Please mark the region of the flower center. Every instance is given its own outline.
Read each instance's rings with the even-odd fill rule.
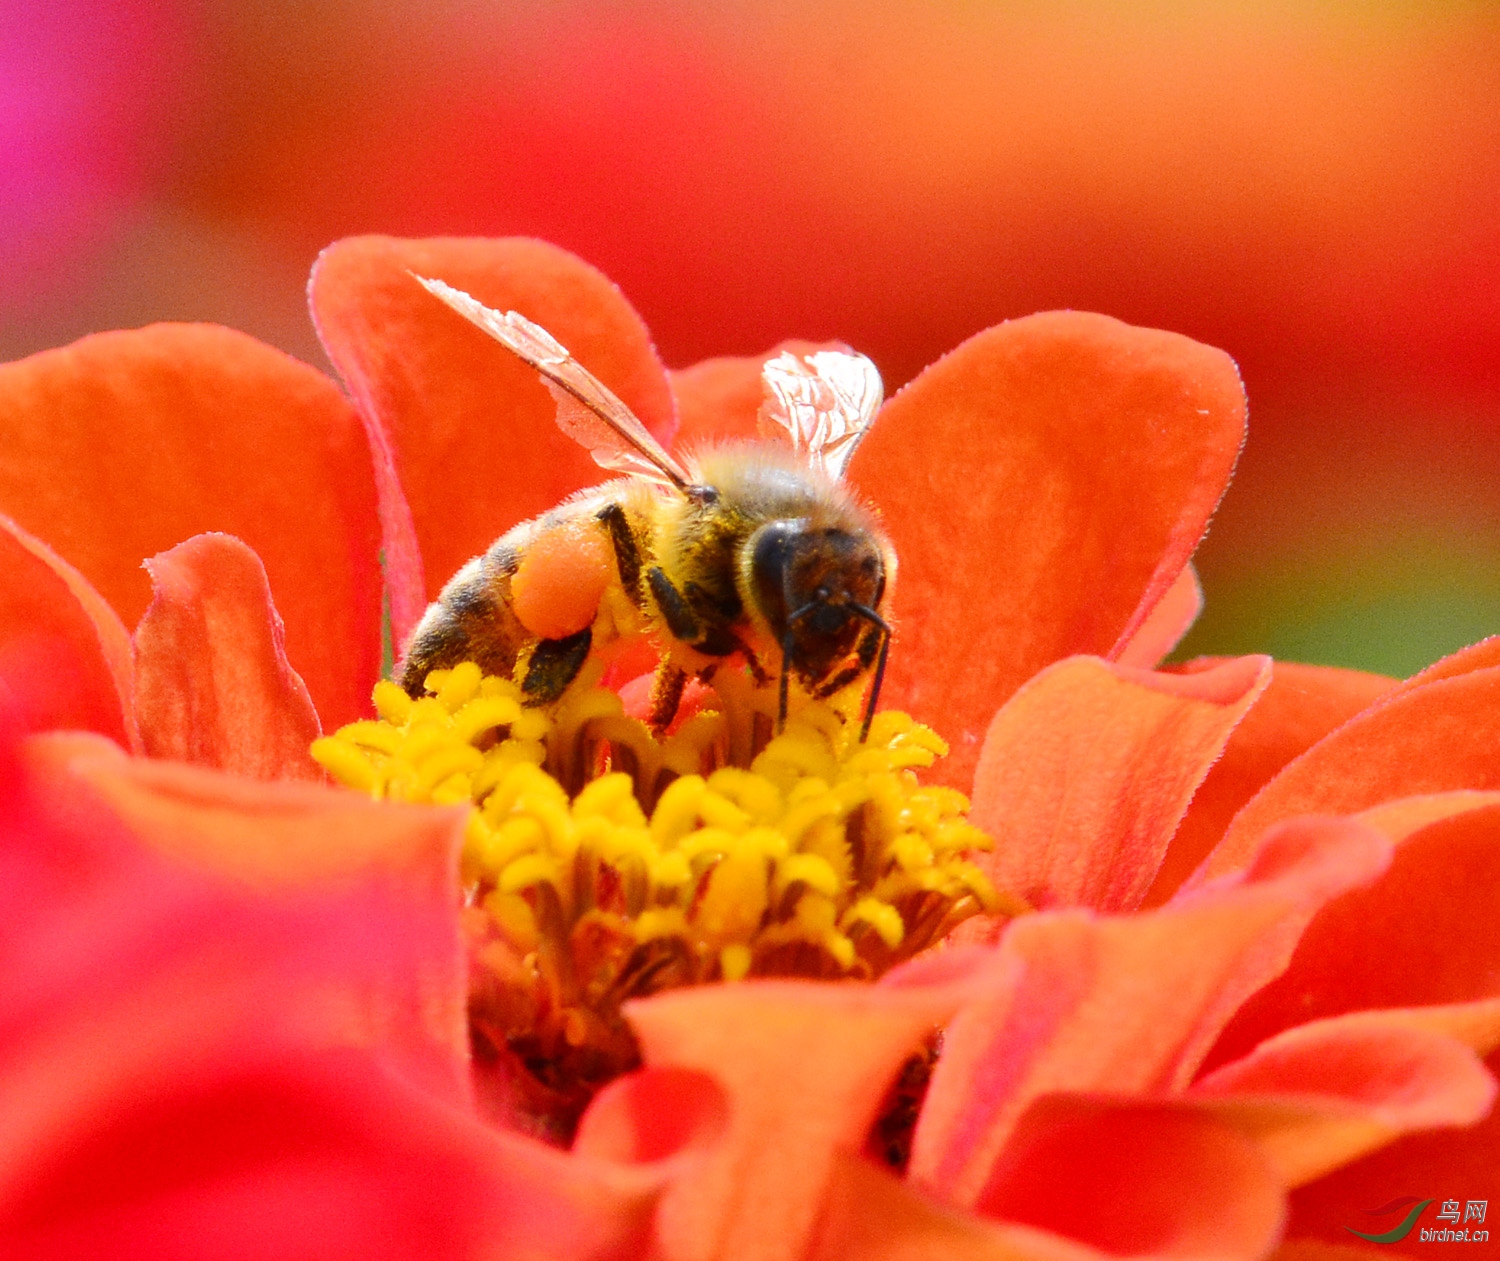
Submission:
[[[870,980],[941,939],[969,916],[1026,909],[998,893],[964,854],[993,844],[966,820],[967,798],[950,788],[921,785],[915,773],[948,751],[937,734],[898,711],[878,712],[865,742],[838,703],[808,702],[774,738],[746,690],[720,684],[720,709],[695,715],[664,739],[625,713],[619,695],[596,686],[576,687],[551,708],[524,708],[516,685],[467,663],[427,675],[426,696],[415,700],[389,681],[374,688],[378,719],[353,723],[313,744],[313,755],[336,779],[380,799],[472,804],[462,861],[463,925],[471,957],[470,1025],[477,1069],[510,1119],[563,1142],[596,1089],[639,1063],[621,1004],[671,987],[765,976]]]

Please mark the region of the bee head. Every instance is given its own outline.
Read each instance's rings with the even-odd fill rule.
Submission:
[[[865,531],[813,524],[803,519],[782,519],[764,525],[750,537],[750,583],[755,605],[786,652],[788,666],[810,685],[827,680],[836,664],[853,652],[884,592],[885,564],[878,542]]]

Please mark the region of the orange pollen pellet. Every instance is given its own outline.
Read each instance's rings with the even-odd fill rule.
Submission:
[[[592,519],[566,521],[542,532],[530,542],[511,583],[512,610],[529,632],[543,639],[560,639],[576,633],[593,624],[604,592],[615,573],[610,543]]]

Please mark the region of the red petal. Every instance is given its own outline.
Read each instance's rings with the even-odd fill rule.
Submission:
[[[159,853],[249,887],[283,896],[308,896],[358,886],[418,908],[444,929],[426,938],[427,954],[416,967],[407,959],[381,973],[374,968],[363,992],[337,997],[323,993],[318,1008],[304,1014],[309,1023],[366,1042],[374,1040],[434,1086],[467,1098],[466,977],[457,935],[457,855],[464,820],[459,812],[372,802],[348,791],[294,783],[263,783],[187,765],[128,758],[100,740],[48,735],[28,742],[30,763],[54,800],[91,818],[104,810]]]
[[[252,1047],[197,1045],[206,1067],[193,1065],[191,1046],[178,1047],[183,1063],[143,1081],[107,1064],[102,1085],[117,1093],[77,1119],[82,1128],[61,1152],[47,1151],[44,1172],[19,1190],[0,1181],[0,1247],[6,1255],[48,1261],[85,1257],[135,1258],[139,1261],[194,1261],[209,1256],[226,1261],[467,1261],[475,1256],[644,1259],[653,1191],[516,1136],[498,1133],[431,1098],[406,1090],[366,1054],[265,1049],[246,1013],[241,1035]],[[44,1153],[33,1152],[27,1169],[34,1172]]]
[[[287,623],[287,654],[306,680],[319,711],[333,725],[364,713],[379,665],[381,613],[375,514],[367,448],[355,414],[328,378],[289,357],[231,330],[204,325],[159,325],[137,331],[101,334],[0,368],[0,507],[77,567],[130,625],[144,612],[151,594],[140,561],[202,531],[223,530],[244,539],[263,560]]]
[[[971,820],[996,838],[996,849],[978,858],[996,885],[1040,908],[1082,905],[1109,912],[1135,908],[1149,885],[1195,789],[1271,676],[1269,657],[1246,657],[1194,675],[1159,674],[1087,658],[1073,658],[1050,667],[1024,686],[994,715],[975,776]]]
[[[957,785],[967,784],[985,728],[997,707],[1026,679],[1055,660],[1074,654],[1108,655],[1121,651],[1181,573],[1226,485],[1244,435],[1244,397],[1234,364],[1222,353],[1173,334],[1133,328],[1102,316],[1062,311],[1012,321],[981,333],[929,368],[892,400],[852,460],[851,479],[883,514],[901,563],[893,604],[899,634],[888,677],[888,700],[934,726],[955,747],[943,776]]]
[[[1303,1025],[1265,1041],[1246,1056],[1204,1077],[1189,1090],[1189,1098],[1214,1102],[1216,1113],[1253,1137],[1271,1160],[1283,1185],[1297,1187],[1413,1131],[1473,1124],[1488,1114],[1497,1086],[1472,1049],[1457,1040],[1408,1023],[1399,1013],[1362,1012]]]
[[[1063,1097],[1043,1099],[1028,1110],[975,1208],[984,1214],[1074,1238],[1110,1257],[1261,1257],[1279,1235],[1284,1213],[1281,1189],[1254,1145],[1219,1121],[1184,1108],[1149,1102],[1121,1102]]]
[[[307,750],[320,733],[318,718],[301,678],[289,666],[284,655],[282,627],[259,558],[239,540],[227,535],[213,534],[196,537],[145,562],[156,593],[135,634],[136,669],[135,700],[144,748],[150,756],[192,762],[257,779],[324,779]]]
[[[319,334],[371,430],[371,445],[395,460],[380,466],[384,544],[388,559],[401,558],[403,585],[392,585],[392,620],[399,647],[423,606],[458,568],[512,525],[547,510],[577,489],[606,480],[598,465],[555,427],[555,404],[534,371],[422,289],[408,272],[443,280],[498,310],[516,309],[554,334],[584,366],[608,384],[663,441],[670,440],[673,423],[670,391],[642,321],[606,277],[569,253],[533,239],[438,239],[407,241],[369,235],[340,241],[321,254],[310,281],[310,299]]]
[[[1394,1198],[1417,1194],[1423,1199],[1450,1200],[1489,1199],[1488,1213],[1495,1212],[1495,1171],[1500,1168],[1500,1110],[1492,1110],[1488,1118],[1469,1128],[1409,1135],[1361,1161],[1340,1169],[1294,1192],[1290,1200],[1292,1212],[1288,1235],[1337,1243],[1352,1238],[1348,1228],[1374,1234],[1400,1224],[1401,1212],[1380,1217],[1364,1212],[1387,1204]],[[1387,1245],[1376,1245],[1384,1256],[1399,1253],[1431,1256],[1435,1249],[1455,1246],[1421,1240],[1421,1227],[1452,1225],[1434,1221],[1440,1206],[1436,1202],[1424,1211],[1415,1228],[1403,1240]],[[1499,1052],[1487,1061],[1491,1071],[1500,1071]],[[1472,1250],[1473,1242],[1455,1245],[1461,1253]],[[1493,1232],[1493,1216],[1484,1225]]]
[[[1260,1256],[1282,1221],[1282,1195],[1251,1145],[1227,1127],[1187,1110],[1057,1099],[1027,1115],[1029,1161],[995,1189],[997,1204],[1005,1202],[1005,1221],[950,1210],[872,1165],[846,1157],[839,1161],[828,1206],[809,1261],[875,1258],[887,1261],[1093,1261],[1123,1254],[1144,1257]]]
[[[1283,968],[1309,918],[1329,897],[1373,879],[1389,860],[1389,844],[1374,831],[1349,820],[1299,820],[1278,829],[1243,879],[1232,879],[1153,912],[1102,919],[1079,912],[1042,913],[1013,921],[996,949],[995,979],[982,999],[968,1003],[950,1023],[914,1139],[910,1176],[962,1205],[976,1202],[1024,1109],[1042,1094],[1061,1092],[1157,1092],[1185,1087],[1206,1051],[1237,1007]]]
[[[1353,719],[1285,767],[1235,817],[1223,841],[1193,880],[1199,880],[1234,869],[1252,852],[1261,833],[1278,820],[1309,813],[1350,813],[1401,797],[1463,789],[1500,789],[1500,675],[1500,667],[1487,667],[1401,691]]]
[[[1165,902],[1220,841],[1234,814],[1286,764],[1397,685],[1393,679],[1357,671],[1275,662],[1268,687],[1230,737],[1223,755],[1206,776],[1173,840],[1153,886],[1144,901],[1147,906]],[[1188,663],[1186,672],[1217,668],[1217,658]]]
[[[380,1026],[360,1023],[352,997],[378,989],[386,971],[429,972],[453,942],[453,907],[354,882],[351,869],[319,888],[265,898],[163,862],[116,831],[112,819],[47,767],[38,800],[20,791],[22,778],[5,748],[0,754],[0,1074],[0,1254],[26,1257],[259,1258],[435,1259],[495,1255],[639,1256],[652,1190],[648,1183],[488,1129],[438,1097],[417,1092],[395,1076]],[[292,799],[335,796],[302,787],[259,788],[264,822]],[[409,841],[431,825],[430,811],[402,813]],[[322,814],[336,843],[349,832],[332,809]],[[52,803],[69,807],[67,818],[44,817]],[[63,744],[108,746],[76,737]]]
[[[25,694],[26,724],[30,729],[68,728],[97,731],[129,747],[140,747],[132,705],[132,667],[129,635],[118,616],[81,574],[40,541],[0,515],[0,671],[7,676],[11,689]]]
[[[1264,1039],[1294,1024],[1362,1009],[1460,1003],[1500,996],[1500,806],[1491,795],[1461,794],[1454,804],[1474,807],[1418,828],[1399,840],[1389,872],[1366,888],[1353,890],[1325,905],[1308,927],[1286,971],[1250,1001],[1226,1029],[1209,1062],[1216,1065],[1239,1057]]]
[[[737,1261],[774,1261],[800,1255],[815,1225],[840,1153],[860,1150],[891,1081],[928,1032],[955,1010],[967,981],[927,986],[853,987],[792,982],[755,982],[675,991],[630,1006],[627,1011],[647,1066],[705,1073],[717,1081],[728,1099],[728,1122],[721,1138],[685,1169],[665,1193],[657,1219],[664,1253],[681,1261],[721,1258]]]
[[[1116,657],[1120,664],[1147,669],[1153,668],[1175,648],[1196,620],[1203,607],[1203,592],[1195,568],[1189,563]]]

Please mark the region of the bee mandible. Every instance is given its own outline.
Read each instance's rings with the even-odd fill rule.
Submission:
[[[529,704],[558,700],[592,654],[612,640],[647,632],[663,650],[652,699],[651,725],[661,730],[672,720],[689,674],[708,681],[727,658],[739,652],[758,685],[778,679],[778,729],[786,723],[791,677],[813,698],[826,698],[873,672],[861,733],[868,733],[885,668],[892,632],[881,611],[895,572],[895,555],[875,520],[842,482],[843,471],[882,403],[882,385],[873,363],[852,351],[825,350],[801,356],[786,351],[764,364],[761,442],[712,448],[679,461],[665,450],[626,405],[543,329],[515,311],[501,313],[437,279],[414,279],[537,371],[557,402],[557,424],[605,469],[625,476],[573,496],[548,513],[516,526],[458,570],[415,627],[400,667],[400,685],[417,697],[428,672],[471,659],[487,672],[515,678]]]

